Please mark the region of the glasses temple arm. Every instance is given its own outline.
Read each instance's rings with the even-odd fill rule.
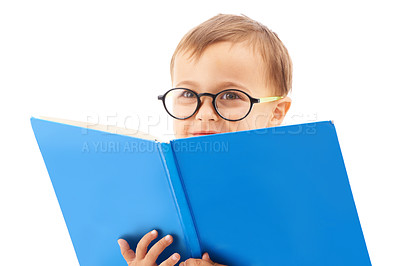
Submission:
[[[276,96],[272,97],[267,97],[257,99],[260,100],[257,102],[261,103],[274,101],[284,98],[283,96]]]

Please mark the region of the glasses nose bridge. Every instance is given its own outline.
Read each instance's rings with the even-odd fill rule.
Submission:
[[[198,94],[200,101],[201,99],[201,97],[204,96],[208,96],[212,98],[214,101],[215,95],[216,94],[206,93],[202,93]]]
[[[198,99],[199,99],[196,113],[203,112],[205,111],[201,111],[204,107],[204,101],[201,101],[201,97],[203,96],[207,96],[211,97],[211,103],[210,101],[211,107],[213,111],[214,112],[218,113],[216,109],[216,106],[214,105],[214,101],[216,94],[208,93],[198,93]],[[207,110],[206,112],[208,112]],[[209,116],[209,113],[208,114]]]
[[[201,106],[203,102],[201,101],[201,97],[204,96],[208,96],[212,98],[211,104],[212,104],[215,110],[214,101],[216,94],[208,93],[200,93],[198,94],[199,102],[199,109],[200,107]]]

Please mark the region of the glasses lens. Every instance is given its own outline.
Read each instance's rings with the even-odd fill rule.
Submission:
[[[177,118],[181,118],[182,119],[191,116],[195,111],[197,107],[198,101],[196,94],[190,90],[184,89],[176,89],[169,91],[165,98],[165,105],[168,112],[172,115]]]
[[[232,120],[236,120],[241,119],[246,116],[250,109],[251,103],[250,99],[247,95],[242,92],[233,90],[228,90],[230,91],[225,91],[219,94],[216,99],[216,106],[219,112],[224,118]]]

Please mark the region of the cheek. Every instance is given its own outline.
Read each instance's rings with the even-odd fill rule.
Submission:
[[[174,119],[173,125],[174,131],[175,136],[178,137],[178,135],[182,135],[183,131],[182,133],[184,127],[183,126],[184,121],[183,123],[181,120],[178,120]]]
[[[175,137],[178,138],[182,138],[187,137],[188,132],[190,128],[190,120],[180,120],[174,119],[173,125]]]
[[[264,128],[268,127],[268,123],[270,116],[269,110],[266,108],[262,106],[253,106],[253,109],[245,120],[247,120],[246,123],[248,127],[248,129],[255,129]]]

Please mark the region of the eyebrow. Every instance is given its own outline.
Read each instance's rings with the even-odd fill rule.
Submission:
[[[217,87],[220,89],[224,89],[228,87],[236,87],[247,91],[248,92],[249,92],[247,88],[241,84],[235,82],[229,81],[226,81],[218,83],[216,87]],[[186,84],[191,85],[195,87],[199,87],[199,84],[193,81],[182,81],[177,84],[176,85],[175,87],[181,86],[182,84]]]

